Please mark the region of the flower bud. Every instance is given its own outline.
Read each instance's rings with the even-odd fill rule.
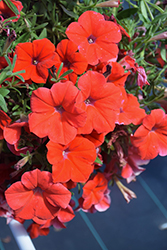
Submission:
[[[150,41],[156,40],[167,39],[167,32],[162,32],[164,33],[161,33],[157,35],[156,35],[149,40]]]
[[[17,162],[14,166],[15,169],[18,170],[22,168],[29,160],[30,159],[30,155],[26,156]]]
[[[120,1],[118,0],[109,0],[111,1],[107,1],[96,4],[95,8],[96,7],[119,7],[120,3]]]

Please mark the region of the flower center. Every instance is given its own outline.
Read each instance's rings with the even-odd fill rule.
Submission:
[[[95,101],[92,97],[90,97],[86,99],[85,102],[86,105],[94,105]]]
[[[150,132],[155,132],[157,129],[157,127],[153,127]]]
[[[55,110],[61,114],[65,111],[62,105],[55,107]]]
[[[68,152],[69,152],[67,148],[66,150],[64,150],[62,154],[63,154],[63,158],[66,159],[68,158]]]
[[[43,191],[40,187],[37,187],[33,189],[34,193],[34,194],[38,195],[43,193],[44,189]]]
[[[70,68],[71,63],[70,62],[68,59],[65,59],[63,62],[65,67]]]
[[[35,59],[33,59],[33,64],[36,65],[38,64],[38,61]]]
[[[90,44],[95,43],[96,39],[96,37],[91,34],[87,39],[89,43]]]

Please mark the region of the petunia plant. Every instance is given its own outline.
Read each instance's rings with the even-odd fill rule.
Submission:
[[[50,226],[58,228],[65,228],[67,222],[71,221],[79,209],[92,213],[105,211],[110,208],[111,201],[110,192],[112,185],[116,184],[127,202],[136,197],[135,193],[127,187],[129,183],[136,180],[137,176],[146,169],[142,167],[159,155],[167,156],[167,125],[166,78],[167,74],[166,37],[166,4],[154,1],[140,0],[136,2],[127,0],[127,7],[119,1],[98,1],[94,0],[74,1],[64,1],[42,0],[39,7],[38,2],[29,1],[1,0],[0,5],[0,103],[0,189],[1,201],[0,206],[1,216],[6,217],[8,222],[13,219],[17,220],[22,223],[26,220],[33,220],[27,230],[32,238],[48,234]],[[78,204],[74,202],[76,194],[79,195]],[[122,179],[126,180],[127,185],[122,184]]]

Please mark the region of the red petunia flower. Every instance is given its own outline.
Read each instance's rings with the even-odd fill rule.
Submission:
[[[47,136],[49,137],[49,139],[56,143],[67,144],[74,139],[77,133],[77,128],[82,127],[85,123],[87,117],[86,113],[82,108],[83,101],[81,92],[77,89],[71,81],[67,81],[65,82],[59,82],[53,85],[51,89],[45,88],[43,87],[33,91],[31,98],[31,106],[32,112],[29,116],[29,121],[30,131],[37,135],[37,136],[41,138]]]
[[[32,150],[37,148],[40,144],[40,139],[35,136],[35,135],[30,133],[29,126],[27,121],[21,121],[20,119],[15,122],[11,124],[5,125],[3,133],[5,141],[6,139],[7,145],[8,147],[13,154],[18,155],[22,154],[26,154],[27,151],[31,152]]]
[[[122,35],[126,36],[127,37],[129,42],[131,41],[131,39],[129,35],[123,27],[117,23],[116,18],[115,19],[114,15],[111,15],[110,17],[104,14],[103,15],[105,19],[105,20],[114,22],[118,27],[120,30]],[[106,1],[109,2],[111,1]],[[120,1],[119,2],[120,4]]]
[[[15,216],[24,219],[35,219],[35,218],[43,220],[52,219],[56,216],[60,208],[66,208],[70,201],[71,197],[71,193],[60,183],[54,184],[52,180],[52,173],[45,171],[41,171],[38,169],[29,172],[25,172],[22,176],[21,180],[11,185],[5,192],[6,199],[8,204],[15,212]]]
[[[71,69],[74,71],[66,76],[65,77],[66,79],[71,81],[74,83],[76,83],[77,77],[77,75],[80,75],[84,73],[86,69],[88,64],[86,59],[81,53],[77,52],[78,48],[76,44],[71,41],[67,39],[63,39],[57,46],[56,51],[58,54],[60,58],[60,61],[63,62],[63,68],[61,72],[61,74]]]
[[[14,72],[20,71],[21,70],[25,70],[26,72],[21,74],[25,80],[31,79],[33,81],[37,83],[45,83],[49,74],[48,69],[52,67],[54,65],[55,61],[60,59],[55,51],[55,47],[54,44],[49,41],[49,40],[45,38],[40,40],[35,40],[31,43],[32,42],[21,43],[16,46],[15,52],[17,56],[15,67],[13,71]]]
[[[79,205],[75,210],[78,211],[81,209],[85,212],[94,213],[98,211],[99,212],[103,212],[107,210],[110,206],[111,202],[110,191],[108,188],[104,191],[104,197],[100,202],[96,204],[91,206],[89,209],[84,209],[83,207],[84,199],[85,198],[81,197],[78,199]]]
[[[88,180],[86,184],[84,185],[83,189],[83,193],[82,197],[84,200],[82,206],[83,209],[86,210],[90,209],[93,205],[95,206],[96,210],[100,211],[104,211],[109,208],[109,206],[111,205],[107,204],[104,209],[105,197],[106,192],[108,189],[107,184],[108,186],[108,182],[107,180],[102,173],[97,173],[92,180]],[[100,208],[101,206],[101,210]]]
[[[55,218],[50,220],[46,220],[41,223],[38,223],[42,226],[40,228],[42,229],[50,227],[52,225],[57,229],[65,228],[67,227],[63,224],[70,221],[74,218],[75,215],[73,210],[71,206],[69,205],[68,204],[67,208],[63,209],[64,208],[60,208],[58,212],[56,217]]]
[[[149,162],[149,160],[141,160],[141,157],[139,156],[138,149],[133,146],[130,146],[128,150],[128,154],[126,158],[127,164],[123,167],[121,172],[121,176],[127,180],[127,183],[130,183],[133,179],[134,181],[136,176],[137,176],[145,170],[145,169],[139,166],[143,165],[147,165]]]
[[[115,62],[111,62],[111,68],[112,66],[111,73],[108,77],[107,80],[107,82],[111,82],[115,84],[116,86],[123,87],[125,84],[125,82],[127,78],[130,73],[131,72],[126,72],[126,74],[124,69],[119,63]]]
[[[94,129],[90,134],[85,134],[84,137],[88,139],[92,142],[93,142],[96,148],[100,146],[104,141],[105,135],[105,133],[98,134]]]
[[[74,22],[69,25],[66,31],[66,34],[70,40],[71,40],[77,45],[79,50],[86,58],[89,64],[94,65],[98,64],[99,61],[104,62],[117,57],[118,52],[118,48],[116,44],[121,40],[121,33],[119,28],[114,23],[109,21],[105,21],[103,15],[94,11],[86,11],[79,17],[78,22]]]
[[[11,123],[11,119],[4,111],[0,110],[0,139],[1,141],[4,137],[3,133],[4,127]]]
[[[70,180],[70,179],[75,182],[85,182],[89,177],[93,170],[93,162],[95,161],[96,157],[96,150],[94,144],[87,139],[82,137],[83,136],[76,136],[76,137],[72,142],[65,146],[49,141],[47,145],[46,145],[48,149],[47,157],[48,161],[52,164],[52,169],[53,181],[56,182],[66,182]]]
[[[123,66],[125,66],[125,69],[132,69],[135,74],[137,71],[138,76],[137,78],[137,82],[138,86],[142,89],[144,85],[150,85],[148,81],[147,80],[147,76],[144,68],[143,67],[138,65],[133,58],[129,56],[125,56],[121,61],[120,64]]]
[[[156,109],[151,111],[151,113],[144,118],[142,124],[136,131],[134,135],[135,136],[131,136],[131,141],[134,146],[138,148],[141,159],[151,159],[155,158],[158,154],[161,156],[166,156],[167,154],[167,116],[162,109]]]
[[[0,2],[0,17],[1,15],[4,20],[9,18],[12,17],[17,17],[17,18],[10,21],[15,22],[20,18],[20,14],[16,15],[9,7],[5,2],[6,1],[2,0]],[[19,1],[14,0],[10,0],[12,3],[13,4],[15,5],[19,13],[20,13],[23,7],[22,3]]]
[[[122,95],[123,99],[122,100],[122,104],[120,108],[120,112],[118,115],[116,123],[121,124],[128,125],[132,123],[135,125],[137,125],[141,123],[143,119],[146,115],[145,110],[140,108],[139,105],[140,105],[136,97],[131,94],[126,93],[125,89],[122,89]]]
[[[85,125],[83,128],[79,128],[78,131],[79,134],[90,134],[94,129],[98,133],[108,133],[114,130],[116,118],[120,108],[122,98],[120,88],[111,83],[107,83],[105,77],[101,74],[95,71],[89,71],[80,77],[78,82],[78,86],[82,93],[85,101],[85,109],[87,113],[87,120]]]
[[[49,228],[41,228],[41,225],[40,225],[36,223],[31,223],[29,227],[28,226],[27,231],[30,235],[31,239],[37,238],[39,236],[44,236],[48,235],[50,231]]]

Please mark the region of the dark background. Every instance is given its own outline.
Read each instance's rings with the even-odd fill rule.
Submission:
[[[41,236],[33,240],[33,242],[37,250],[89,250],[93,249],[100,250],[149,250],[167,250],[167,229],[160,230],[160,226],[165,223],[167,223],[167,157],[157,157],[146,166],[146,170],[137,179],[137,181],[129,184],[123,183],[126,185],[136,193],[138,199],[133,199],[128,205],[115,184],[111,189],[111,207],[104,213],[86,214],[86,219],[88,218],[93,226],[95,234],[98,233],[101,239],[101,246],[103,243],[106,247],[101,247],[98,241],[100,241],[98,236],[94,237],[89,227],[90,227],[89,222],[84,220],[79,212],[78,212],[73,220],[67,224],[67,228],[57,232],[52,227],[48,236]],[[8,236],[12,237],[10,243],[3,243],[4,249],[0,246],[0,250],[19,250],[18,248],[8,226],[4,218],[0,218],[0,237],[3,241]],[[29,225],[28,221],[25,226]]]

